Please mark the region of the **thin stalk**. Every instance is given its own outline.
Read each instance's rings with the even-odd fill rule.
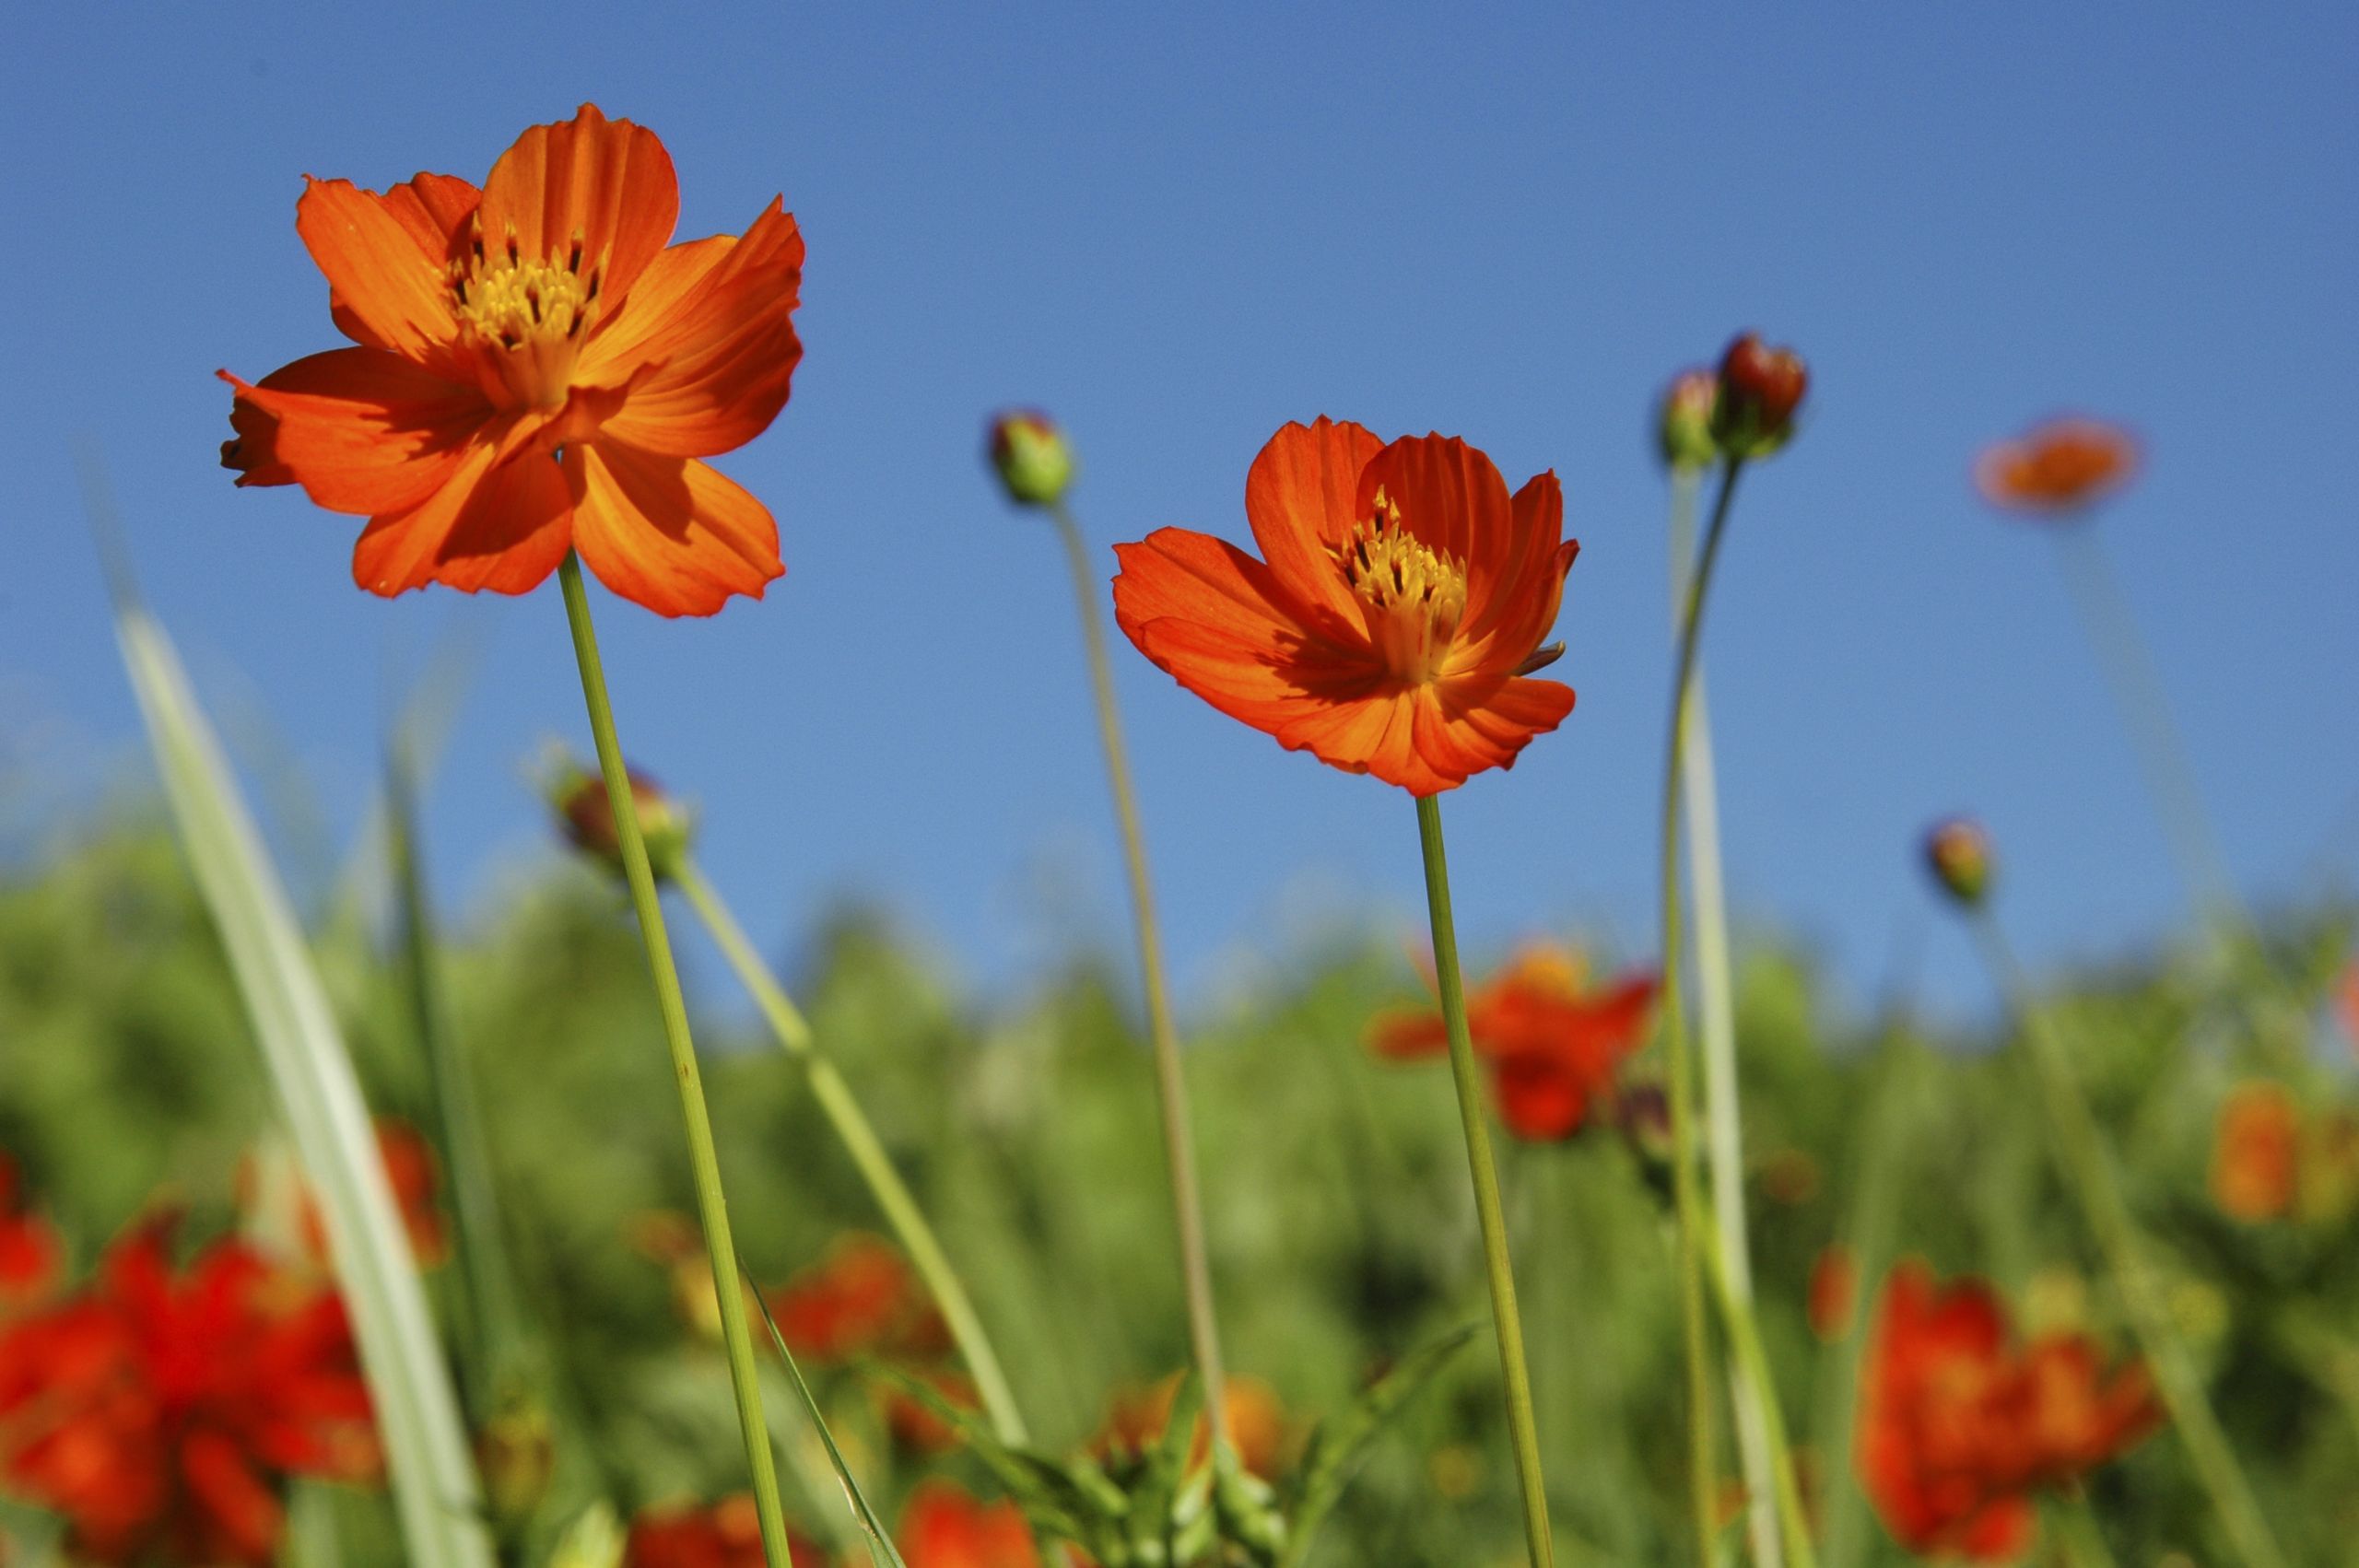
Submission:
[[[559,576],[588,714],[680,1096],[699,1214],[715,1285],[727,1359],[766,1556],[772,1568],[789,1568],[790,1548],[762,1406],[758,1375],[710,1117],[663,912],[616,732],[579,560],[569,550],[559,566]]]
[[[1494,1313],[1511,1439],[1522,1497],[1528,1548],[1532,1568],[1553,1568],[1553,1542],[1524,1340],[1481,1085],[1472,1048],[1451,907],[1439,804],[1435,796],[1418,796],[1416,803],[1438,982]]]
[[[1703,1195],[1697,1190],[1688,1044],[1679,969],[1683,948],[1679,882],[1682,781],[1703,609],[1744,460],[1731,457],[1725,463],[1720,489],[1682,604],[1661,813],[1662,929],[1661,949],[1661,990],[1672,1153],[1672,1182],[1679,1233],[1679,1283],[1685,1354],[1689,1434],[1689,1491],[1698,1562],[1711,1568],[1716,1521],[1716,1455],[1712,1424],[1710,1349],[1701,1257],[1707,1223]]]
[[[1749,1316],[1754,1297],[1744,1196],[1733,984],[1710,726],[1704,673],[1696,669],[1685,728],[1683,780],[1691,892],[1696,912],[1694,942],[1702,1051],[1706,1138],[1719,1274],[1734,1302]],[[1746,1494],[1749,1534],[1756,1568],[1783,1568],[1767,1413],[1741,1369],[1731,1368],[1731,1405]],[[1670,533],[1673,616],[1679,617],[1691,574],[1699,470],[1683,464],[1672,470]]]
[[[1192,1356],[1203,1385],[1207,1421],[1215,1442],[1224,1453],[1231,1453],[1224,1372],[1185,1084],[1167,980],[1140,816],[1124,744],[1109,649],[1085,542],[1069,508],[1060,499],[1050,505],[1070,568],[1091,675],[1101,743],[1123,847],[1156,1082],[1163,1143],[1172,1192]]]
[[[1983,905],[1970,912],[1970,924],[1986,963],[2021,1030],[2036,1071],[2060,1165],[2154,1373],[2165,1409],[2237,1556],[2250,1568],[2284,1568],[2285,1561],[2209,1403],[2200,1375],[2154,1276],[2142,1237],[2117,1179],[2103,1135],[2075,1078],[2063,1040],[2036,1001],[1994,915]]]
[[[2248,925],[2173,718],[2165,690],[2093,526],[2084,522],[2054,530],[2067,583],[2136,752],[2151,795],[2197,909],[2209,920],[2240,933]]]
[[[1816,1559],[1779,1408],[1773,1398],[1763,1397],[1761,1406],[1772,1452],[1771,1483],[1775,1515],[1784,1551],[1797,1568],[1816,1568]],[[1711,1282],[1722,1314],[1725,1328],[1746,1381],[1743,1387],[1758,1391],[1774,1387],[1766,1358],[1751,1309],[1736,1296],[1716,1252],[1706,1253]]]
[[[734,914],[692,858],[677,867],[674,881],[757,1007],[786,1054],[802,1067],[813,1094],[935,1302],[973,1377],[985,1412],[1002,1441],[1015,1446],[1027,1442],[1027,1432],[1003,1369],[958,1274],[835,1061],[818,1047],[808,1022],[768,968]]]
[[[2055,1509],[2064,1561],[2068,1568],[2118,1568],[2118,1561],[2106,1541],[2085,1492],[2078,1492],[2059,1504]]]

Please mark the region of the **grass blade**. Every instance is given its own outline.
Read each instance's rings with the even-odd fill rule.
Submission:
[[[868,1539],[871,1560],[882,1568],[907,1568],[883,1522],[860,1488],[831,1433],[820,1408],[786,1344],[767,1301],[757,1292],[751,1292],[772,1343],[826,1451],[857,1523]],[[749,1273],[741,1258],[740,1273]]]

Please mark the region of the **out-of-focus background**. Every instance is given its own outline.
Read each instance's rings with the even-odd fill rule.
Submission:
[[[1462,433],[1517,480],[1554,466],[1582,544],[1561,627],[1580,706],[1561,733],[1449,801],[1462,918],[1482,943],[1577,919],[1640,950],[1654,919],[1649,837],[1669,674],[1662,487],[1642,430],[1659,384],[1749,325],[1802,348],[1815,375],[1805,435],[1749,487],[1708,641],[1739,919],[1802,936],[1860,998],[1915,975],[1945,1007],[1979,1007],[1984,990],[1959,947],[1931,933],[1904,848],[1931,813],[1972,805],[2007,847],[2009,915],[2040,960],[2117,955],[2170,926],[2184,898],[2043,538],[1987,515],[1965,478],[1977,447],[2062,407],[2121,418],[2146,441],[2148,470],[2101,526],[2165,680],[2236,880],[2264,903],[2348,885],[2359,846],[2359,738],[2342,717],[2359,662],[2359,532],[2337,454],[2359,392],[2354,15],[2346,7],[1824,7],[1785,17],[1738,7],[712,7],[666,14],[596,2],[565,6],[39,10],[20,18],[0,72],[8,376],[0,406],[13,450],[0,593],[0,828],[20,861],[73,804],[140,779],[134,712],[113,658],[73,469],[86,441],[111,473],[149,592],[254,764],[303,780],[274,826],[299,875],[319,878],[367,805],[386,715],[441,638],[466,639],[477,668],[427,810],[437,884],[468,908],[544,849],[523,768],[542,739],[585,740],[553,589],[518,604],[432,593],[383,604],[349,587],[350,524],[287,492],[235,494],[212,462],[229,404],[217,367],[252,377],[335,340],[291,216],[303,172],[381,186],[425,168],[479,178],[519,129],[589,100],[656,128],[682,170],[684,235],[740,228],[777,192],[808,232],[804,369],[773,431],[722,463],[777,511],[790,573],[765,603],[677,626],[619,606],[604,618],[627,743],[696,800],[756,932],[786,942],[845,895],[882,902],[971,983],[1006,985],[1109,922],[1120,895],[1066,588],[1045,531],[999,503],[977,457],[988,410],[1037,401],[1070,426],[1086,464],[1075,505],[1102,544],[1175,522],[1239,536],[1245,466],[1279,423],[1325,412],[1379,430]],[[1201,997],[1307,930],[1415,911],[1406,804],[1220,719],[1127,652],[1121,673],[1184,989]]]

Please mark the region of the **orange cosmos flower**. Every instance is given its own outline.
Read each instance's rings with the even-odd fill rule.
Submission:
[[[1561,1141],[1579,1133],[1592,1106],[1613,1089],[1622,1062],[1643,1044],[1657,984],[1654,976],[1627,977],[1602,992],[1585,992],[1579,956],[1561,948],[1536,946],[1519,954],[1502,972],[1467,998],[1471,1042],[1489,1068],[1501,1120],[1513,1134],[1532,1141]],[[1382,1015],[1371,1028],[1370,1044],[1379,1054],[1399,1060],[1440,1055],[1448,1049],[1446,1024],[1438,1011]]]
[[[757,1506],[750,1493],[739,1493],[705,1507],[691,1504],[646,1510],[632,1521],[623,1557],[623,1568],[767,1568]],[[828,1559],[825,1548],[790,1530],[789,1546],[792,1568],[822,1568]]]
[[[897,1535],[897,1544],[910,1568],[1039,1568],[1039,1558],[1025,1518],[1012,1501],[982,1504],[952,1483],[936,1480],[923,1482],[913,1492],[904,1511]]]
[[[2301,1135],[2300,1116],[2291,1097],[2282,1086],[2264,1081],[2237,1085],[2219,1109],[2209,1183],[2214,1201],[2223,1212],[2241,1222],[2257,1223],[2285,1215],[2294,1206],[2298,1184]]]
[[[2076,516],[2128,482],[2139,463],[2135,440],[2121,427],[2085,416],[2064,416],[2042,423],[2016,439],[1998,442],[1985,449],[1974,466],[1974,481],[1984,498],[1998,509],[2059,521]]]
[[[818,1263],[796,1275],[769,1299],[781,1336],[796,1358],[823,1364],[868,1354],[921,1358],[940,1353],[949,1346],[946,1328],[898,1250],[878,1236],[850,1233],[835,1240]]]
[[[1555,620],[1577,543],[1562,539],[1562,495],[1553,473],[1537,475],[1512,497],[1486,455],[1453,437],[1404,438],[1386,445],[1360,426],[1324,419],[1281,428],[1253,462],[1246,486],[1246,514],[1263,560],[1207,534],[1169,527],[1116,550],[1121,568],[1113,584],[1118,623],[1145,656],[1214,707],[1341,769],[1375,776],[1423,797],[1456,787],[1481,770],[1508,766],[1533,736],[1555,729],[1574,706],[1574,691],[1558,683],[1524,678],[1562,652],[1540,644]]]
[[[1288,1427],[1284,1409],[1272,1387],[1256,1377],[1230,1375],[1224,1386],[1226,1427],[1238,1462],[1246,1471],[1269,1481],[1279,1475],[1288,1437]],[[1135,1459],[1161,1443],[1166,1435],[1183,1375],[1175,1373],[1148,1387],[1124,1389],[1115,1396],[1106,1422],[1091,1446],[1094,1453],[1116,1460]],[[1188,1464],[1191,1471],[1210,1460],[1210,1429],[1200,1409]]]
[[[734,593],[757,597],[781,571],[774,521],[752,496],[699,460],[735,449],[764,430],[782,407],[802,347],[792,327],[804,247],[793,219],[775,198],[745,232],[670,245],[679,201],[670,157],[653,133],[584,105],[571,122],[529,128],[495,164],[482,189],[449,175],[421,174],[381,195],[341,180],[307,181],[296,228],[330,285],[331,316],[356,345],[303,357],[252,385],[222,371],[237,391],[223,461],[245,485],[299,484],[316,505],[369,519],[352,563],[358,585],[387,597],[435,580],[464,591],[529,591],[572,549],[615,591],[664,615],[712,614]]]
[[[2037,1523],[2029,1493],[2036,1488],[2063,1485],[2122,1452],[2155,1427],[2161,1418],[2147,1375],[2134,1364],[2106,1378],[2095,1346],[2079,1335],[2050,1335],[2018,1352],[2013,1346],[2004,1307],[1988,1285],[1968,1279],[1942,1288],[1921,1260],[1895,1267],[1885,1286],[1862,1383],[1857,1457],[1861,1483],[1895,1538],[1910,1550],[1994,1562],[2019,1555],[2030,1545]]]
[[[177,1277],[167,1259],[170,1222],[143,1224],[110,1251],[95,1281],[82,1292],[0,1330],[0,1482],[65,1515],[76,1560],[102,1564],[173,1563],[200,1568],[258,1568],[271,1561],[281,1528],[285,1478],[295,1473],[354,1480],[374,1472],[377,1453],[369,1403],[338,1298],[274,1267],[240,1242],[216,1243]]]

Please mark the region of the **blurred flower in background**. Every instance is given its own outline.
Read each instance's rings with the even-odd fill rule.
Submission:
[[[45,1219],[30,1211],[19,1189],[19,1173],[12,1156],[0,1150],[0,1322],[13,1312],[41,1302],[55,1283],[63,1265],[63,1241]]]
[[[1039,1568],[1040,1561],[1028,1527],[1017,1506],[1010,1500],[983,1504],[951,1482],[936,1480],[921,1482],[910,1498],[896,1533],[896,1542],[910,1568]]]
[[[632,1521],[623,1557],[623,1568],[766,1568],[757,1513],[751,1493],[738,1493],[707,1506],[686,1504],[646,1510]],[[806,1538],[790,1533],[789,1541],[792,1568],[825,1568],[828,1559],[826,1550]]]
[[[2136,442],[2124,428],[2102,420],[2078,415],[2049,419],[2015,439],[1993,443],[1979,455],[1973,469],[1974,484],[1986,501],[2001,509],[2049,521],[2076,519],[2133,478],[2140,459]]]
[[[1273,1388],[1261,1379],[1231,1374],[1225,1381],[1226,1430],[1244,1469],[1265,1480],[1274,1480],[1282,1471],[1290,1433],[1284,1409]],[[1147,1387],[1127,1388],[1115,1395],[1106,1423],[1091,1445],[1094,1452],[1114,1461],[1133,1461],[1164,1441],[1184,1375],[1175,1373]],[[1196,1414],[1188,1466],[1192,1470],[1209,1460],[1209,1426],[1201,1409]]]

